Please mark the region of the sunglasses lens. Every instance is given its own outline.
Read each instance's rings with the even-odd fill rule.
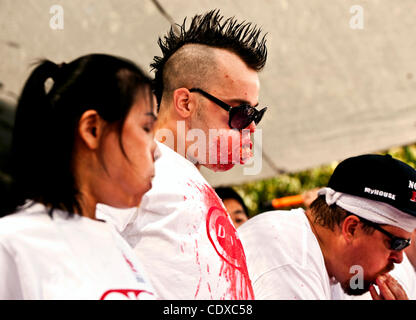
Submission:
[[[262,113],[260,119],[257,120],[259,113],[256,109],[248,105],[240,105],[242,106],[235,107],[230,110],[230,126],[235,129],[241,130],[248,127],[249,126],[251,122],[255,121],[256,125],[260,120],[262,116]]]
[[[404,249],[405,248],[410,245],[410,241],[406,239],[395,239],[391,242],[391,246],[392,250],[396,250],[399,251]]]
[[[252,117],[253,117],[246,106],[237,106],[239,107],[235,107],[230,110],[230,126],[235,129],[241,130],[247,127],[252,121]]]

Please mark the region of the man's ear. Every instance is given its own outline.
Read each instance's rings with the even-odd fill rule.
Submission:
[[[196,107],[196,100],[187,88],[179,88],[173,91],[173,98],[174,108],[177,113],[183,118],[188,118],[194,111]]]
[[[342,233],[346,241],[349,243],[357,236],[357,230],[359,226],[360,221],[358,217],[353,215],[348,215],[344,220],[342,224]]]
[[[102,133],[103,129],[104,121],[98,114],[96,110],[86,110],[82,115],[79,121],[78,126],[78,133],[82,141],[83,141],[87,148],[92,149],[96,149],[99,144],[99,139]]]

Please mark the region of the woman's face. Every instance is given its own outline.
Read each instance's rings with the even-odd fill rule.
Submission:
[[[156,144],[154,140],[153,127],[156,119],[153,107],[157,105],[154,98],[145,92],[140,94],[131,108],[126,118],[123,126],[121,132],[113,125],[107,125],[106,129],[100,142],[100,146],[98,151],[104,168],[104,173],[106,182],[101,187],[101,202],[115,207],[124,208],[133,207],[139,205],[141,198],[152,186],[151,182],[154,175],[154,153],[156,148]],[[153,98],[153,103],[149,100]]]

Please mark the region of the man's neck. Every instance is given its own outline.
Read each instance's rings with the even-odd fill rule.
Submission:
[[[173,150],[177,153],[186,158],[186,149],[187,151],[186,137],[188,130],[184,120],[178,120],[167,117],[161,116],[158,120],[155,127],[155,137],[157,141],[164,144]],[[196,162],[195,165],[199,170],[202,165]]]
[[[155,134],[155,139],[160,142],[163,143],[178,153],[178,121],[169,117],[168,115],[159,115],[158,120],[156,123],[154,130]],[[186,127],[185,129],[185,137],[186,135]]]

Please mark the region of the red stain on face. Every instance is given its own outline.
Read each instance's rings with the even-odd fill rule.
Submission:
[[[214,136],[210,143],[208,167],[215,171],[226,171],[232,168],[236,164],[245,164],[245,162],[253,156],[252,150],[253,144],[250,137],[251,130],[246,129],[241,131],[233,130],[227,130],[227,132],[218,136]]]

